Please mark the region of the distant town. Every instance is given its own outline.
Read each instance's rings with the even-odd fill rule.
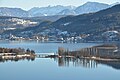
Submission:
[[[88,7],[85,9],[89,9],[88,4],[91,6],[92,4],[96,5],[95,8],[98,4],[102,6],[101,7],[101,9],[97,10],[96,9],[88,12],[84,12],[78,15],[64,15],[38,16],[30,17],[23,15],[25,16],[16,16],[19,14],[16,14],[14,18],[13,15],[12,10],[14,11],[18,10],[18,13],[21,14],[22,14],[20,9],[10,8],[1,8],[2,13],[3,12],[0,17],[0,40],[37,40],[45,42],[45,41],[62,42],[73,42],[77,43],[82,42],[104,42],[109,41],[107,42],[116,41],[120,41],[120,18],[119,20],[120,14],[119,15],[120,9],[120,5],[119,3],[109,6],[110,5],[105,5],[109,7],[104,7],[102,3],[87,2],[89,3],[82,5]],[[49,11],[50,9],[54,11],[54,9],[51,8],[53,7],[47,7],[49,8],[45,11]],[[60,6],[59,7],[55,6],[54,7],[56,11],[57,9],[58,10]],[[40,11],[39,9],[41,8],[38,8],[40,14],[41,9]],[[94,8],[93,6],[92,10]],[[5,14],[8,13],[10,14]],[[103,9],[102,7],[103,6]]]
[[[22,40],[37,40],[45,42],[46,41],[50,41],[57,42],[55,41],[62,42],[78,42],[76,43],[83,42],[97,42],[112,41],[119,41],[120,39],[120,32],[114,30],[108,31],[105,32],[97,36],[95,36],[91,34],[78,34],[74,32],[75,33],[70,33],[67,31],[62,31],[58,29],[52,28],[48,29],[46,29],[41,32],[40,32],[36,34],[35,34],[31,31],[24,31],[19,34],[13,35],[15,34],[6,34],[0,35],[0,40],[19,40],[17,41]]]

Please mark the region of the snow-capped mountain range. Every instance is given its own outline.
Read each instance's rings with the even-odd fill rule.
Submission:
[[[82,5],[77,7],[73,6],[61,6],[63,5],[52,6],[42,7],[38,8],[40,7],[35,7],[27,11],[24,10],[20,8],[12,8],[4,7],[0,7],[0,16],[7,16],[22,17],[31,17],[46,16],[61,15],[77,15],[86,13],[90,13],[99,11],[113,6],[119,4],[120,4],[119,2],[109,5],[107,4],[95,2],[88,2]]]

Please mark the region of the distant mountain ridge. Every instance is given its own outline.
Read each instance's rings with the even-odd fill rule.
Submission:
[[[7,16],[20,17],[25,17],[29,15],[29,13],[27,11],[23,10],[20,8],[10,8],[4,7],[0,7],[0,16]]]
[[[83,33],[96,33],[96,31],[99,32],[99,31],[103,31],[109,29],[116,29],[120,30],[120,4],[116,5],[107,9],[99,11],[95,13],[84,14],[76,16],[70,16],[64,17],[52,23],[50,26],[64,31],[75,32],[80,34]]]
[[[11,34],[9,33],[13,34],[24,35],[21,33],[26,32],[30,32],[30,34],[27,33],[26,35],[30,35],[29,36],[40,33],[40,32],[52,29],[54,29],[62,31],[67,31],[69,33],[75,33],[79,35],[82,34],[86,34],[88,35],[90,39],[88,39],[88,40],[92,39],[94,40],[98,40],[102,39],[100,40],[104,39],[101,37],[104,32],[109,31],[116,31],[120,32],[120,4],[119,4],[117,5],[116,5],[112,7],[106,9],[93,13],[84,14],[75,16],[71,15],[64,17],[61,18],[56,21],[44,21],[38,25],[33,27],[28,27],[24,29],[10,31],[6,31],[1,34],[5,34],[3,35],[7,34]]]
[[[55,6],[51,6],[38,8],[38,7],[30,9],[28,12],[32,15],[30,16],[41,16],[39,15],[44,16],[49,16],[56,15],[62,11],[67,9],[70,10],[74,9],[76,7],[72,6],[64,6],[59,5]]]
[[[75,11],[77,14],[82,14],[87,13],[96,12],[101,10],[106,9],[112,6],[107,4],[95,2],[88,2],[84,4],[83,5],[76,8]]]
[[[38,8],[40,7],[35,7],[27,11],[23,10],[19,8],[13,8],[1,7],[0,10],[0,16],[7,16],[22,17],[34,17],[43,16],[47,16],[62,15],[77,15],[87,13],[91,13],[96,12],[101,10],[106,9],[117,4],[119,4],[118,2],[110,5],[102,3],[94,2],[88,2],[82,5],[77,7],[73,6],[63,6],[59,5],[55,6],[42,7]]]

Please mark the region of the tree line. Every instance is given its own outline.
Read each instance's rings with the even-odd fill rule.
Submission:
[[[34,50],[30,50],[29,48],[25,50],[26,49],[20,48],[0,48],[0,53],[10,53],[23,54],[35,54],[35,51]]]

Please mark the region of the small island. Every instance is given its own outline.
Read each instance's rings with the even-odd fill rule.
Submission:
[[[0,61],[2,62],[10,60],[12,61],[16,61],[24,59],[30,60],[34,60],[36,55],[35,56],[35,51],[34,50],[26,49],[26,50],[22,48],[0,48]]]

